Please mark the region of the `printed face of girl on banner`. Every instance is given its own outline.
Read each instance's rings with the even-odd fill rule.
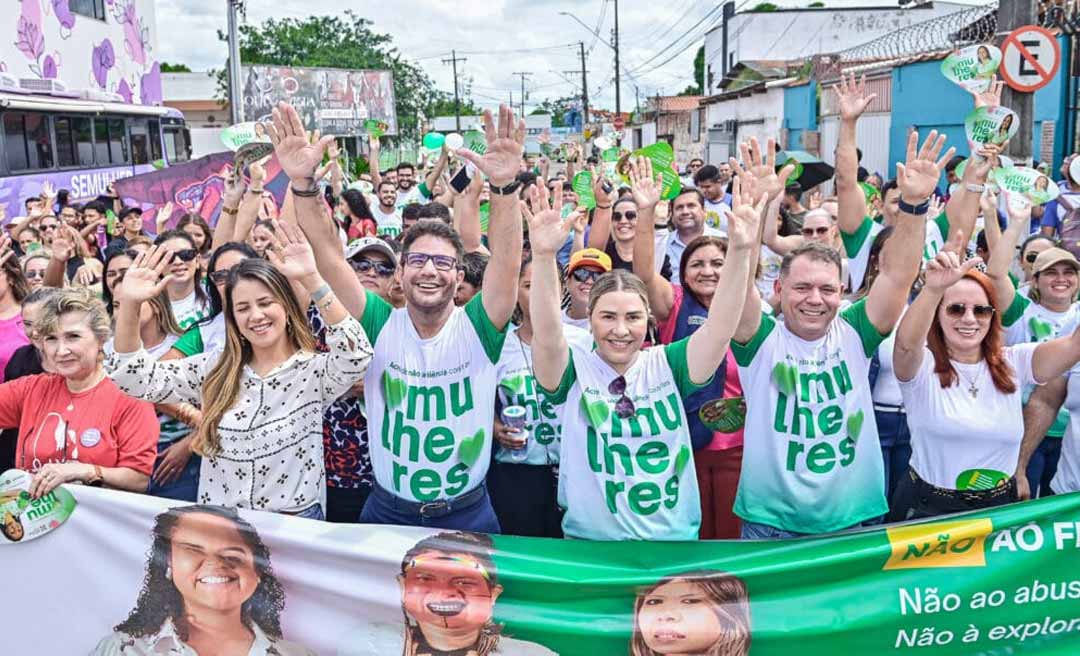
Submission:
[[[747,656],[750,645],[750,612],[746,584],[736,576],[717,571],[701,570],[672,575],[639,592],[634,605],[634,631],[631,644],[631,656],[657,656],[671,654],[710,656]]]

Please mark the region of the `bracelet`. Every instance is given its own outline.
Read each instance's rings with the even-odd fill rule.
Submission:
[[[294,196],[305,198],[309,198],[316,197],[320,195],[320,190],[317,186],[313,189],[304,191],[298,189],[290,184],[290,188]]]
[[[967,191],[977,193],[981,193],[986,190],[986,186],[983,184],[967,184],[966,187]]]
[[[229,215],[236,216],[238,213],[238,208],[236,208],[222,207],[222,212]]]
[[[317,309],[321,312],[324,311],[330,307],[336,299],[336,298],[333,294],[329,294],[326,299],[320,302],[316,302]]]
[[[916,216],[924,215],[928,212],[929,206],[929,197],[916,205],[912,205],[906,202],[901,195],[898,202],[899,208],[902,212]]]
[[[252,188],[247,189],[247,193],[255,194],[259,194],[261,195],[264,191],[263,187],[258,189]]]
[[[596,205],[595,208],[598,209],[608,209],[612,208],[613,205],[609,204],[610,205]]]
[[[328,284],[324,282],[321,286],[311,293],[311,300],[317,303],[323,299],[326,296],[331,293],[331,289]]]

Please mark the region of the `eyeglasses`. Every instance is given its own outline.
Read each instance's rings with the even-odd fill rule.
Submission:
[[[393,274],[395,268],[391,265],[380,261],[376,261],[364,258],[350,260],[350,264],[354,270],[359,273],[367,273],[373,269],[375,274],[380,277],[387,277]],[[438,263],[435,267],[438,268]]]
[[[198,251],[194,249],[183,249],[173,253],[174,257],[184,262],[189,262],[195,259],[198,255]]]
[[[571,271],[571,275],[577,282],[584,283],[590,281],[596,281],[604,272],[583,268],[578,268]]]
[[[423,253],[412,252],[405,254],[405,262],[408,267],[416,269],[420,269],[424,267],[430,259],[437,271],[450,271],[456,269],[458,265],[457,259],[453,257],[442,255],[435,255]]]
[[[620,397],[616,402],[614,407],[616,416],[625,419],[634,416],[636,409],[634,403],[626,394],[627,382],[624,376],[620,375],[609,383],[608,392],[613,395],[617,395]]]
[[[803,237],[824,236],[829,232],[830,228],[826,227],[808,228],[805,227],[801,230]]]
[[[978,319],[988,319],[993,316],[996,310],[993,306],[977,304],[970,306],[974,315]],[[945,307],[946,314],[951,318],[960,318],[964,316],[969,306],[961,303],[953,303]]]
[[[638,214],[636,211],[618,212],[617,211],[612,213],[612,221],[618,222],[625,218],[628,221],[634,221],[638,219]]]
[[[28,270],[24,273],[24,277],[28,279],[38,279],[36,278],[44,279],[45,275],[45,271],[41,270]]]

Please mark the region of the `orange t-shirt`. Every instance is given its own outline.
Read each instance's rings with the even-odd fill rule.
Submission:
[[[152,473],[159,434],[159,423],[151,403],[134,399],[122,393],[111,379],[106,378],[93,388],[76,394],[71,393],[62,377],[55,374],[41,374],[20,378],[0,385],[0,428],[18,428],[15,458],[15,467],[33,472],[46,463],[75,461],[107,467],[126,467],[148,475]]]

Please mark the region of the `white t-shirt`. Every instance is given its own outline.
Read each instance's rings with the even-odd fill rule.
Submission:
[[[531,346],[521,341],[516,325],[508,333],[498,362],[496,366],[500,407],[519,405],[525,407],[527,411],[525,430],[528,434],[527,453],[524,461],[513,460],[511,451],[495,443],[495,460],[502,462],[535,465],[549,465],[558,463],[562,426],[557,407],[538,389],[533,375]],[[563,333],[569,342],[587,350],[591,348],[592,336],[587,331],[565,324]]]
[[[767,246],[762,244],[760,250],[759,262],[761,275],[755,282],[761,297],[766,300],[772,297],[774,293],[774,282],[779,278],[782,261],[782,257]]]
[[[396,238],[401,234],[403,222],[400,211],[396,209],[388,213],[384,213],[380,205],[377,204],[373,206],[372,213],[376,221],[377,229],[377,235]]]
[[[1055,312],[1031,300],[1028,296],[1017,291],[1012,303],[1002,316],[1001,321],[1006,330],[1006,345],[1023,343],[1042,342],[1072,333],[1080,323],[1080,303],[1074,303],[1064,312]]]
[[[899,382],[895,375],[893,364],[893,354],[895,346],[896,334],[895,329],[879,346],[877,350],[879,365],[878,375],[872,393],[873,403],[897,407],[903,406],[903,400]],[[908,310],[905,306],[904,313]]]
[[[921,366],[911,381],[900,381],[911,436],[912,454],[910,465],[922,479],[934,486],[947,489],[988,489],[1015,473],[1024,429],[1022,414],[1022,388],[1035,382],[1032,372],[1032,356],[1037,344],[1023,344],[1004,348],[1004,357],[1012,368],[1017,388],[1013,393],[1004,394],[994,386],[985,360],[973,365],[951,361],[957,372],[957,383],[943,390],[938,375],[934,372],[935,360],[929,349],[925,350]]]
[[[864,217],[863,222],[855,233],[840,232],[842,242],[849,261],[849,273],[853,292],[858,291],[861,287],[868,268],[870,251],[874,240],[885,226],[868,217]],[[927,218],[923,262],[932,259],[943,247],[949,234],[949,220],[944,210],[940,215],[931,219]]]
[[[562,313],[562,320],[564,325],[568,326],[589,332],[591,331],[591,327],[589,317],[587,316],[581,319],[576,319],[569,317],[568,310],[564,309]]]
[[[616,414],[616,404],[620,397],[609,392],[609,386],[619,375],[593,351],[570,344],[570,358],[557,390],[545,393],[560,409],[564,429],[561,444],[558,499],[566,511],[562,525],[566,537],[596,540],[697,540],[701,517],[700,500],[689,429],[681,399],[701,388],[691,383],[687,363],[687,338],[671,344],[642,350],[625,374],[625,395],[633,402],[635,414],[624,420]]]
[[[818,534],[844,529],[887,512],[883,465],[867,378],[871,355],[884,338],[867,318],[864,299],[841,311],[822,338],[809,342],[792,333],[784,323],[765,315],[757,332],[745,345],[732,341],[731,350],[735,357],[748,408],[742,470],[734,510],[742,519],[797,533]]]
[[[368,290],[361,324],[374,346],[374,356],[364,378],[372,467],[377,484],[394,495],[417,503],[457,497],[474,489],[484,481],[490,460],[497,380],[495,366],[504,345],[506,331],[497,329],[486,315],[479,293],[463,307],[455,308],[438,334],[428,339],[420,338],[405,308],[396,309]]]
[[[209,309],[207,304],[199,299],[193,290],[187,297],[177,300],[172,300],[170,303],[173,314],[180,327],[185,330],[206,316]]]
[[[703,207],[706,216],[705,225],[716,229],[720,231],[726,236],[727,228],[727,212],[731,210],[730,206],[722,200],[716,201],[712,201],[706,198]]]
[[[397,195],[397,200],[395,206],[397,212],[401,213],[404,208],[408,205],[414,203],[422,204],[426,201],[420,191],[419,184],[414,183],[412,187],[406,191],[398,190]]]
[[[1062,440],[1061,453],[1056,474],[1049,485],[1056,494],[1063,494],[1080,491],[1080,365],[1076,365],[1067,374],[1067,393],[1062,408],[1068,412],[1069,419],[1065,433]]]

